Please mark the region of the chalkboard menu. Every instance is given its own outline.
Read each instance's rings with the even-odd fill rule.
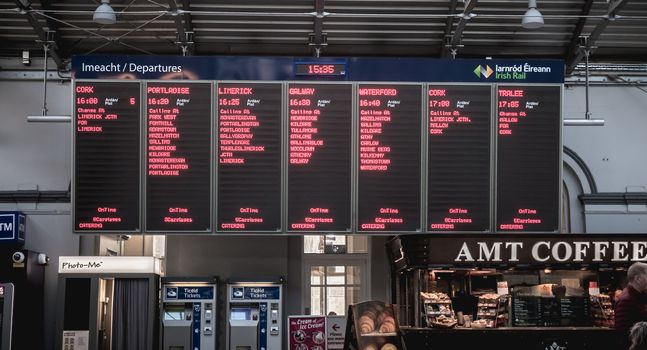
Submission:
[[[358,88],[359,131],[358,160],[358,231],[420,231],[421,181],[421,141],[422,87],[418,85],[388,84],[360,84]]]
[[[77,81],[74,87],[74,184],[73,219],[74,231],[104,232],[108,231],[133,232],[140,231],[140,82],[93,82]]]
[[[281,231],[281,139],[282,85],[273,83],[241,83],[217,83],[217,131],[218,135],[217,150],[218,168],[217,191],[217,231]]]
[[[147,83],[146,91],[146,230],[179,232],[184,231],[210,231],[211,201],[211,83],[163,83]]]
[[[351,230],[351,160],[352,140],[352,84],[308,84],[290,83],[288,87],[288,116],[289,120],[288,169],[288,231],[309,231],[346,232]]]
[[[497,107],[497,196],[496,231],[551,232],[559,230],[560,177],[561,165],[560,161],[561,149],[561,88],[557,86],[501,86],[497,88],[498,103]]]
[[[475,85],[429,85],[427,92],[428,98],[428,178],[427,187],[428,218],[427,230],[432,231],[488,231],[490,227],[490,179],[491,87]]]

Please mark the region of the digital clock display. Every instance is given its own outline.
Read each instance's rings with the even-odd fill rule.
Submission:
[[[346,75],[346,64],[342,63],[295,63],[295,75],[300,76],[342,76]]]

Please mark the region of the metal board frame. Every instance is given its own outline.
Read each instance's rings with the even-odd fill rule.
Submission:
[[[140,170],[139,189],[139,229],[134,231],[114,230],[77,230],[75,226],[76,218],[76,203],[75,199],[76,187],[76,137],[75,128],[77,115],[75,111],[72,121],[71,135],[72,139],[71,180],[72,222],[74,234],[86,234],[149,233],[171,235],[194,234],[223,234],[236,233],[270,235],[323,235],[328,233],[370,235],[378,236],[382,235],[431,233],[440,235],[459,233],[481,233],[488,234],[521,232],[523,231],[499,231],[496,226],[497,196],[498,139],[497,134],[498,119],[496,114],[498,103],[497,91],[499,86],[552,86],[560,87],[559,184],[558,210],[557,214],[558,231],[532,231],[527,234],[562,232],[563,228],[561,213],[563,209],[562,197],[563,193],[563,155],[561,151],[563,147],[563,125],[564,85],[557,83],[478,83],[349,81],[295,80],[284,81],[262,80],[152,80],[80,79],[72,81],[72,107],[76,110],[75,90],[77,83],[139,83],[140,113],[140,133],[139,166]],[[210,230],[200,231],[148,231],[146,227],[146,195],[145,149],[147,133],[145,116],[147,107],[145,87],[151,82],[160,82],[195,83],[209,83],[211,88],[210,124],[212,133],[211,137],[210,174]],[[287,101],[289,84],[336,84],[352,86],[351,147],[351,229],[346,231],[308,231],[290,230],[287,226],[287,214],[288,162],[287,158],[289,117]],[[281,138],[280,142],[281,156],[281,193],[280,214],[281,228],[275,231],[222,230],[218,229],[218,164],[216,159],[219,137],[218,133],[217,88],[220,83],[248,83],[275,84],[281,86]],[[364,84],[373,85],[414,85],[420,87],[422,96],[421,135],[420,231],[360,231],[357,211],[359,203],[359,173],[358,168],[359,112],[358,97],[359,86]],[[428,90],[430,85],[455,86],[489,86],[491,98],[490,171],[490,231],[428,231],[428,135],[427,131],[429,123]]]

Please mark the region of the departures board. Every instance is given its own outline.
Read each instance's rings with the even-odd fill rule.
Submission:
[[[213,233],[222,234],[316,234],[339,233],[374,234],[478,232],[556,232],[560,231],[562,87],[559,83],[509,83],[426,81],[371,81],[359,74],[356,80],[349,80],[350,64],[337,61],[329,65],[295,65],[293,79],[161,80],[120,80],[78,79],[74,81],[73,206],[74,232],[83,233],[137,232],[171,234]],[[485,74],[503,78],[499,64],[492,64],[494,69],[479,64],[473,74],[483,81]],[[307,75],[312,72],[329,77]]]

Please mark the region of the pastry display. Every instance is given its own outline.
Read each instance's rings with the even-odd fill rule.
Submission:
[[[448,317],[444,315],[440,315],[431,321],[431,326],[433,327],[446,328],[450,328],[454,327],[458,323],[456,319],[452,317]]]
[[[508,301],[508,296],[491,293],[484,294],[479,297],[477,307],[477,319],[478,323],[474,326],[475,322],[471,324],[472,328],[494,328],[504,324],[508,317],[507,305]]]
[[[375,329],[375,320],[368,315],[364,315],[359,318],[359,322],[360,334],[365,334],[373,332]]]
[[[398,350],[402,348],[400,336],[401,337],[394,311],[392,306],[376,301],[358,303],[350,307],[349,315],[354,319],[354,330],[351,334],[351,338],[347,335],[347,339],[351,339],[355,338],[358,350]]]
[[[382,350],[398,350],[396,346],[395,345],[390,343],[386,343],[379,349]]]

